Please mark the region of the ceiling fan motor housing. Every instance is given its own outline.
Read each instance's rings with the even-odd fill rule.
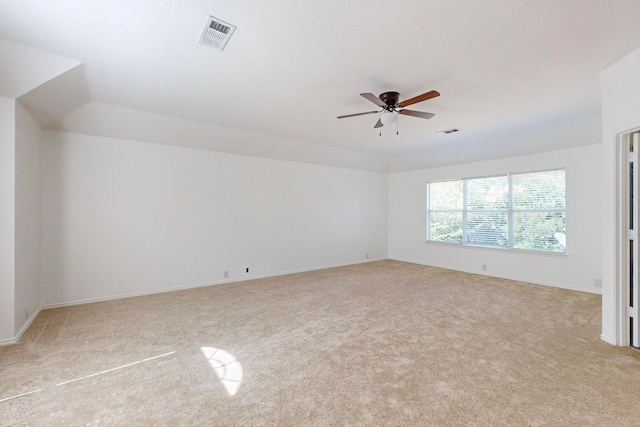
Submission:
[[[379,95],[379,99],[387,105],[387,106],[392,107],[396,106],[399,102],[399,93],[397,92],[386,92]]]

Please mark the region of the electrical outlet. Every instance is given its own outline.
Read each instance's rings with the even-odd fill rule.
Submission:
[[[487,271],[487,265],[485,264],[482,265],[482,270],[485,271]]]
[[[369,255],[368,252],[366,255],[366,259],[369,259]]]
[[[230,271],[226,270],[224,272],[224,278],[229,278],[229,272]]]
[[[598,288],[602,288],[602,279],[594,279],[594,286]]]
[[[245,271],[247,273],[249,273],[249,267],[247,267]]]

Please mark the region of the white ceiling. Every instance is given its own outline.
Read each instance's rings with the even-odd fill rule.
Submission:
[[[80,84],[76,84],[79,111],[91,105],[109,105],[188,121],[196,126],[210,125],[294,141],[305,147],[317,144],[382,157],[419,155],[429,159],[431,165],[496,157],[515,136],[600,114],[599,72],[640,45],[640,0],[409,0],[398,2],[371,0],[232,0],[55,0],[0,0],[0,38],[82,62]],[[378,117],[371,115],[339,120],[335,116],[374,110],[378,107],[358,95],[363,92],[379,93],[398,90],[403,100],[431,90],[439,90],[441,97],[409,107],[437,114],[430,120],[401,116],[398,130],[383,128],[382,138],[373,127]],[[196,43],[209,14],[238,26],[223,52]],[[551,149],[547,143],[525,138],[506,151],[510,155]],[[69,102],[60,102],[58,120],[49,122],[48,127],[73,130]],[[456,126],[462,131],[444,138],[435,132]],[[69,96],[69,88],[60,83],[56,96]],[[51,114],[57,104],[41,107]],[[558,141],[556,149],[573,143]],[[46,97],[31,96],[36,104]]]

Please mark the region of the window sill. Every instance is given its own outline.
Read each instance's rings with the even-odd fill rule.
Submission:
[[[438,246],[443,245],[451,247],[458,246],[456,247],[467,248],[485,250],[485,249],[492,250],[505,251],[511,253],[519,253],[532,254],[546,256],[569,256],[569,251],[561,252],[557,252],[537,250],[529,249],[509,248],[496,246],[476,244],[466,243],[464,244],[452,242],[444,242],[427,240],[424,242],[428,245],[433,245]]]

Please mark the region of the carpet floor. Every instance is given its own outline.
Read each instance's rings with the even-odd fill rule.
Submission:
[[[0,425],[69,426],[79,425],[340,426],[640,426],[640,354],[632,349],[610,346],[600,340],[601,296],[387,260],[331,269],[42,311],[18,344],[0,348]]]

